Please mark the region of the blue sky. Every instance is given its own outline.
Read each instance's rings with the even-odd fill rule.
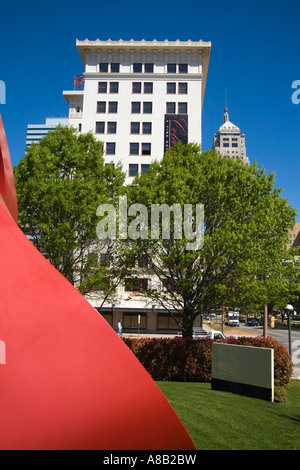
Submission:
[[[283,194],[298,212],[300,222],[300,194],[299,187],[300,165],[300,106],[292,103],[292,82],[300,79],[300,34],[299,30],[300,0],[272,1],[266,0],[242,2],[233,0],[208,2],[200,0],[192,2],[153,0],[149,2],[135,1],[118,1],[104,2],[91,0],[87,2],[54,0],[50,2],[32,1],[18,1],[10,2],[2,0],[0,10],[0,79],[6,83],[6,104],[0,104],[0,109],[14,166],[24,155],[27,125],[41,123],[48,117],[67,116],[68,108],[61,91],[73,89],[73,76],[83,72],[83,67],[75,45],[76,39],[127,40],[132,38],[136,40],[197,40],[212,41],[212,46],[203,111],[202,139],[204,151],[211,148],[214,134],[222,124],[226,89],[230,120],[245,132],[247,152],[251,162],[256,161],[268,171],[276,173],[276,187],[283,187]]]

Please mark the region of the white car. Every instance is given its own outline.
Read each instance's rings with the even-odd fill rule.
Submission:
[[[208,336],[212,339],[226,339],[226,337],[222,332],[214,330],[211,330],[208,332]]]
[[[208,337],[212,339],[226,339],[226,336],[220,331],[215,330],[211,329],[208,331],[206,331],[201,328],[194,328],[193,331],[193,337],[196,338],[206,338]]]

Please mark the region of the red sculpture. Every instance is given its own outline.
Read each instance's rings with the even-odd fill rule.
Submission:
[[[46,449],[159,450],[194,450],[195,446],[180,420],[156,384],[112,328],[63,276],[43,257],[17,226],[17,201],[10,157],[1,118],[0,116],[0,294],[1,298],[0,317],[0,339],[6,350],[5,361],[0,362],[0,449],[10,450],[21,449]]]

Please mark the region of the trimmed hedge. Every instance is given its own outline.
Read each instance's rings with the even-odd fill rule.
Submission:
[[[136,339],[123,337],[123,341],[132,351],[154,380],[161,381],[178,381],[201,382],[209,382],[211,375],[211,367],[212,339],[206,338],[199,340],[175,337],[176,338],[140,338]]]
[[[122,337],[123,341],[131,350],[137,358],[149,373],[154,380],[163,381],[209,382],[211,378],[212,344],[214,340],[208,338],[198,339],[178,338],[132,338]],[[220,342],[248,346],[274,348],[274,383],[276,387],[288,385],[291,379],[293,368],[291,359],[285,347],[280,343],[272,338],[254,337],[230,337]]]

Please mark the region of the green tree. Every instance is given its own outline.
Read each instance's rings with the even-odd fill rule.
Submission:
[[[180,327],[183,331],[183,336],[192,336],[193,322],[199,313],[207,313],[225,306],[236,308],[244,308],[255,305],[261,307],[270,300],[278,301],[278,286],[282,286],[291,274],[291,264],[286,262],[289,256],[285,248],[287,241],[288,228],[293,225],[295,211],[281,195],[281,190],[275,187],[275,175],[267,173],[256,165],[245,165],[240,161],[220,157],[213,151],[201,153],[200,148],[193,144],[179,145],[165,154],[161,162],[154,162],[145,174],[135,179],[134,185],[128,188],[128,204],[138,203],[146,205],[150,209],[151,204],[178,204],[183,208],[185,204],[204,205],[204,246],[199,250],[186,250],[187,238],[177,239],[175,235],[175,219],[171,225],[171,238],[151,239],[150,231],[147,239],[137,238],[131,250],[147,256],[150,272],[156,276],[159,281],[157,287],[148,288],[146,294],[175,316],[181,315]]]
[[[99,263],[102,253],[106,256],[116,248],[113,244],[101,244],[96,236],[97,217],[96,212],[98,205],[111,201],[123,191],[124,175],[119,166],[105,165],[101,142],[96,141],[92,133],[77,134],[76,129],[58,126],[39,142],[27,148],[25,156],[14,169],[19,211],[19,226],[41,253],[74,285],[83,293],[99,288],[107,295],[113,290],[122,272],[107,268],[107,263]]]

